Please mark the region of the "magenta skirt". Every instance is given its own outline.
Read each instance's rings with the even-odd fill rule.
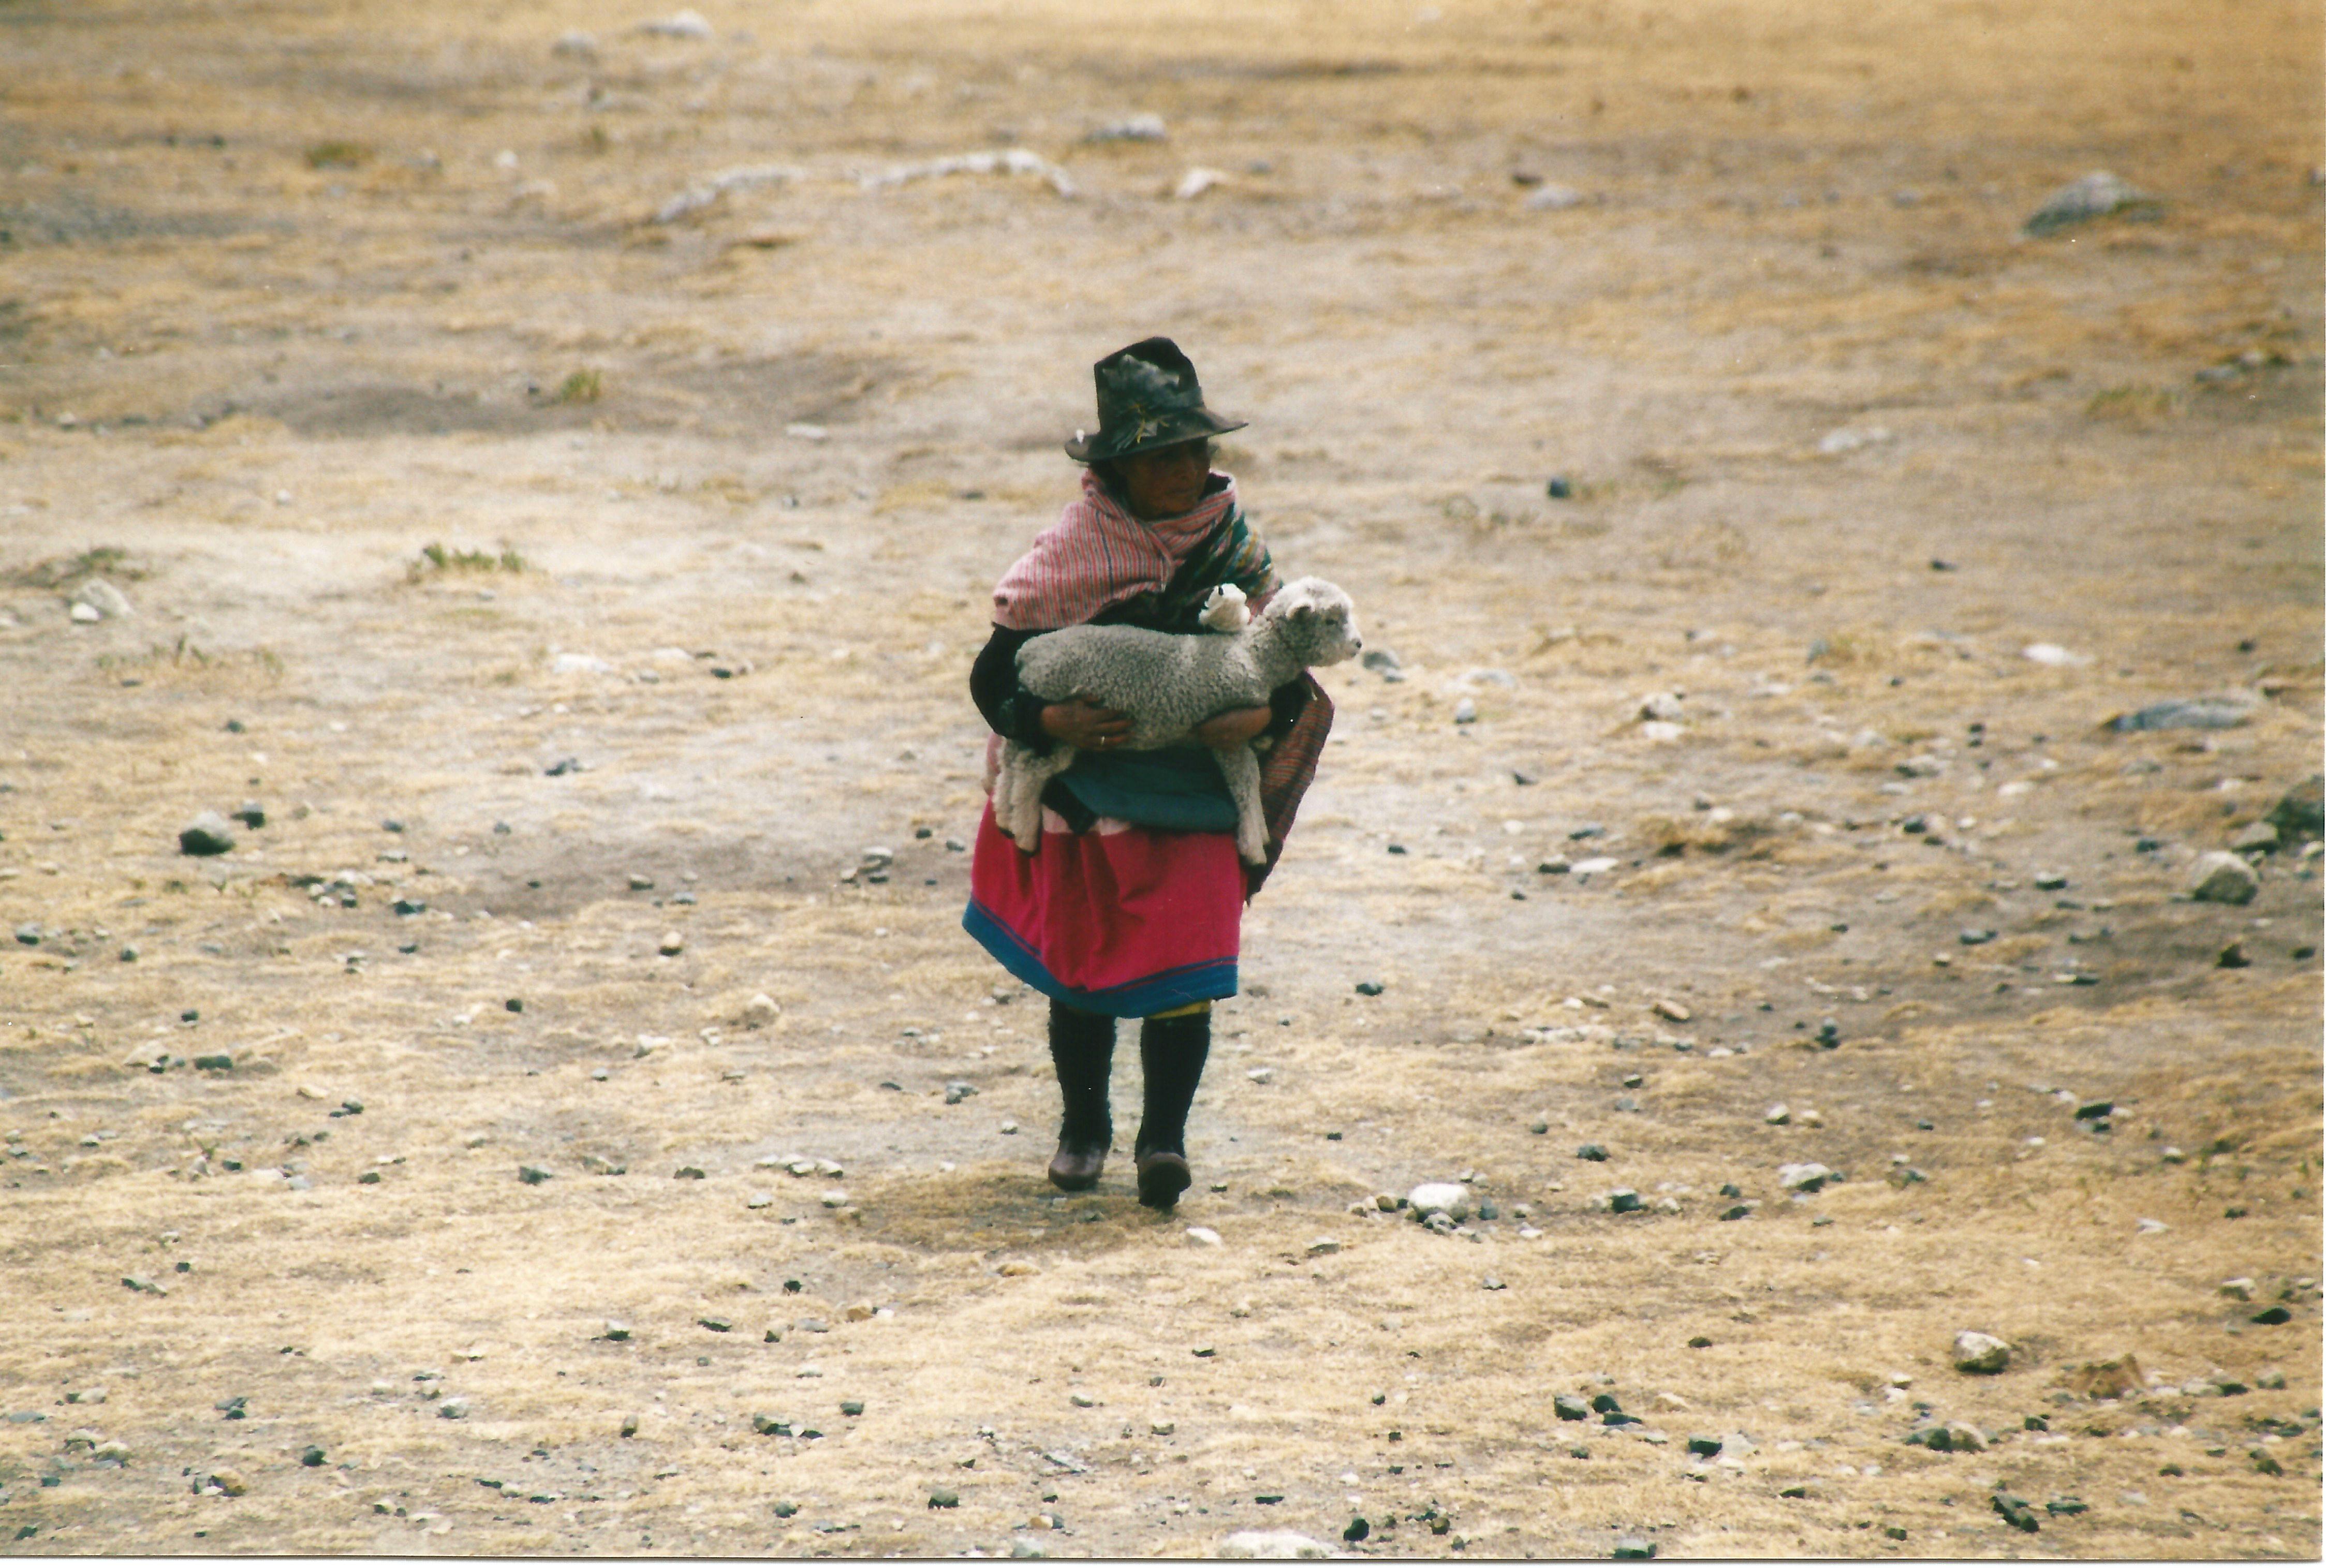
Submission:
[[[1232,834],[1152,830],[1103,819],[1089,833],[1068,832],[1062,819],[1046,809],[1039,849],[1027,855],[999,830],[989,802],[977,830],[964,929],[1011,974],[1033,988],[1079,1009],[1126,1017],[1139,1017],[1234,995],[1246,878]]]

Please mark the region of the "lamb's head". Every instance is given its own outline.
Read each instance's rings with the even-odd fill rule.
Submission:
[[[1245,593],[1234,583],[1223,583],[1214,587],[1206,599],[1198,618],[1201,625],[1211,631],[1232,634],[1242,629],[1251,618]]]
[[[1262,614],[1263,622],[1279,622],[1289,646],[1297,652],[1304,666],[1326,666],[1353,657],[1363,649],[1352,600],[1342,589],[1326,580],[1306,576],[1284,586],[1270,601]]]

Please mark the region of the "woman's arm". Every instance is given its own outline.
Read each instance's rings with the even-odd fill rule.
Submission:
[[[1062,740],[1079,748],[1093,749],[1117,743],[1130,731],[1129,719],[1118,711],[1079,699],[1051,704],[1024,690],[1018,682],[1016,659],[1021,646],[1039,633],[997,627],[972,665],[970,682],[972,700],[994,733],[1024,745],[1037,755],[1047,755],[1055,740]]]
[[[1017,680],[1016,658],[1019,649],[1037,633],[1007,629],[997,626],[972,665],[969,684],[972,700],[991,728],[1006,738],[1019,741],[1039,754],[1047,754],[1052,743],[1041,722],[1042,701],[1023,691]]]

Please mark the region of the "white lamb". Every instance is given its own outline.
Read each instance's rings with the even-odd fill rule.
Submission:
[[[1029,639],[1017,654],[1019,680],[1027,691],[1050,703],[1080,698],[1123,712],[1132,722],[1125,748],[1151,749],[1191,744],[1196,726],[1223,711],[1267,704],[1270,692],[1310,667],[1335,664],[1362,649],[1352,602],[1342,589],[1318,578],[1302,578],[1283,587],[1256,617],[1250,617],[1233,585],[1215,591],[1204,612],[1206,624],[1234,632],[1177,635],[1118,625],[1074,626]],[[997,823],[1024,851],[1038,845],[1044,789],[1077,755],[1073,747],[1059,744],[1042,756],[1012,740],[1003,746],[993,794]],[[1214,751],[1237,809],[1236,847],[1246,863],[1264,864],[1266,843],[1257,752],[1248,744]]]

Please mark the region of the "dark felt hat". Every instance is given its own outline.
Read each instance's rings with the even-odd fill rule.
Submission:
[[[1065,452],[1077,462],[1097,462],[1244,428],[1245,422],[1224,418],[1205,407],[1196,369],[1184,353],[1168,338],[1154,337],[1112,353],[1093,365],[1099,429],[1094,436],[1080,431],[1064,445]]]

